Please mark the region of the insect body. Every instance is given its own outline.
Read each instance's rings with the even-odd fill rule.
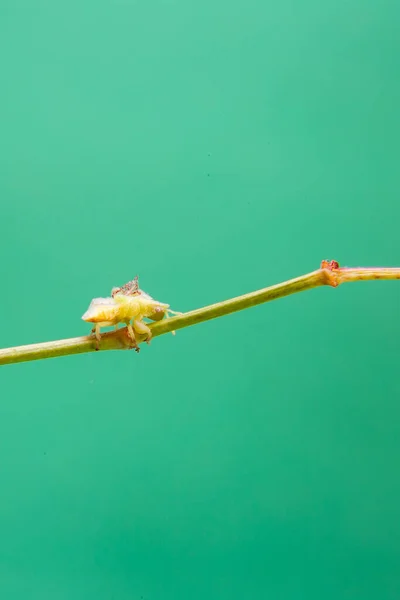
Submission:
[[[93,299],[88,309],[82,317],[83,320],[94,324],[92,331],[96,336],[98,350],[101,338],[100,331],[100,327],[113,326],[117,329],[119,323],[126,323],[132,346],[136,351],[140,351],[136,341],[135,332],[141,335],[146,335],[146,342],[149,344],[152,336],[149,326],[142,320],[145,318],[155,321],[159,321],[170,314],[182,314],[171,310],[168,304],[162,303],[155,300],[142,290],[140,290],[137,277],[131,282],[129,282],[120,288],[113,288],[112,293],[112,297],[106,298],[97,298]]]

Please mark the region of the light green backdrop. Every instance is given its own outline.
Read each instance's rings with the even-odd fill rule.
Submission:
[[[87,334],[88,328],[80,319],[92,297],[104,295],[138,273],[144,289],[177,310],[189,310],[314,270],[325,257],[349,265],[399,265],[400,4],[389,0],[268,1],[100,0],[73,1],[0,0],[1,347]],[[398,599],[400,595],[400,449],[399,316],[400,284],[376,282],[312,291],[159,338],[140,353],[102,353],[3,367],[0,374],[0,597],[9,600],[87,600]]]

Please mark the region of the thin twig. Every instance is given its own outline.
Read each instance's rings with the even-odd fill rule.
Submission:
[[[400,279],[400,268],[373,267],[369,268],[340,268],[336,261],[322,261],[320,269],[294,279],[231,299],[188,312],[181,315],[150,324],[153,338],[161,335],[264,303],[296,293],[305,291],[317,287],[327,285],[335,287],[346,282],[373,280],[393,280]],[[91,336],[79,337],[16,347],[0,350],[0,365],[1,365],[96,351],[96,340]],[[129,349],[131,344],[126,327],[102,335],[99,351]],[[143,342],[144,338],[139,337],[137,342]]]

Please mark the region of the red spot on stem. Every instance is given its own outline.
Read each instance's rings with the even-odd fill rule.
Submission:
[[[340,268],[338,262],[334,260],[329,261],[327,260],[323,260],[321,263],[321,269],[327,269],[331,271],[336,270],[337,270]]]

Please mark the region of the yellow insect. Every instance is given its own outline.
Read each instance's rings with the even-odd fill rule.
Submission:
[[[117,330],[119,322],[126,324],[132,346],[138,353],[139,349],[135,334],[147,335],[146,342],[149,344],[152,336],[150,328],[142,319],[146,318],[154,321],[158,321],[173,314],[182,314],[170,309],[169,305],[155,300],[139,288],[138,277],[119,288],[112,288],[111,297],[105,298],[96,298],[92,300],[87,310],[82,317],[83,321],[95,324],[92,331],[96,338],[96,347],[98,351],[101,338],[100,327],[114,326]]]

